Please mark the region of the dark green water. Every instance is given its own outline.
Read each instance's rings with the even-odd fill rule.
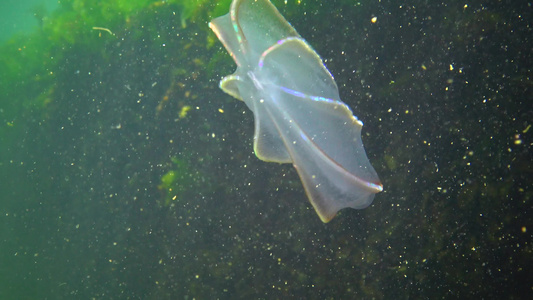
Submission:
[[[209,19],[227,12],[229,2],[200,1],[196,2],[108,1],[65,0],[33,31],[13,35],[0,46],[0,299],[496,299],[527,299],[533,287],[532,225],[532,132],[533,108],[531,3],[516,1],[433,2],[361,1],[273,1],[284,16],[318,52],[337,81],[342,99],[364,123],[363,136],[366,151],[385,188],[365,210],[344,209],[332,222],[323,225],[309,203],[293,166],[261,162],[252,152],[253,115],[244,105],[218,89],[219,78],[233,72],[235,65],[207,26]],[[93,27],[109,28],[111,33]]]

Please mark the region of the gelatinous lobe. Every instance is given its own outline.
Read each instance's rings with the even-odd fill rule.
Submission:
[[[229,14],[214,19],[209,25],[236,62],[237,68],[234,74],[224,77],[219,84],[223,91],[245,103],[254,114],[255,123],[254,150],[258,158],[265,161],[294,164],[310,201],[323,222],[329,222],[340,209],[348,207],[362,209],[371,204],[375,194],[384,189],[367,157],[361,139],[362,122],[357,119],[347,105],[340,100],[336,83],[318,55],[284,18],[268,0],[233,0]]]

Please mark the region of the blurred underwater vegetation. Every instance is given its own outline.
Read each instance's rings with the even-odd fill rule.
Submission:
[[[400,6],[393,1],[371,2],[298,0],[272,1],[297,30],[317,50],[336,79],[342,98],[365,124],[362,136],[369,156],[386,188],[366,210],[343,210],[329,225],[322,224],[309,204],[293,166],[261,163],[252,153],[253,117],[244,105],[219,91],[218,80],[236,68],[206,23],[228,11],[231,0],[113,1],[61,0],[59,9],[47,15],[37,32],[14,36],[0,47],[0,197],[2,201],[0,298],[173,298],[306,298],[311,299],[398,298],[496,298],[520,299],[532,290],[532,281],[531,161],[532,36],[521,4],[462,2],[428,4],[424,1]]]

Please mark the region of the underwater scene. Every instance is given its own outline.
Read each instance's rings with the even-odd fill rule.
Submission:
[[[51,0],[7,1],[0,6],[2,33],[0,37],[0,299],[529,299],[533,290],[533,128],[533,2],[523,1],[453,1],[277,0]]]

